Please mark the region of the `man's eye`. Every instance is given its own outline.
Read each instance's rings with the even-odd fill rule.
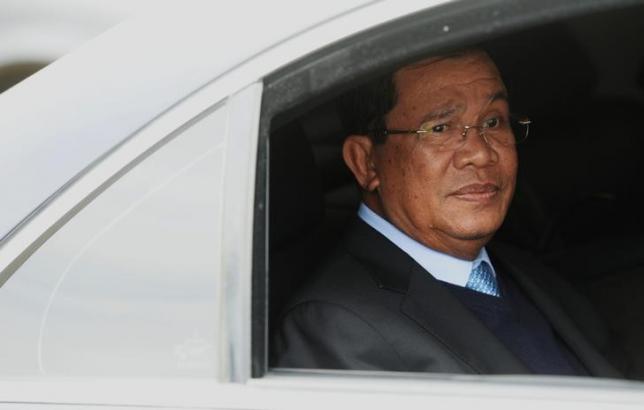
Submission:
[[[420,129],[430,134],[438,134],[447,132],[450,129],[449,124],[443,123],[439,124],[431,123],[425,123],[421,125]]]
[[[442,133],[447,131],[449,127],[448,126],[447,124],[439,124],[432,127],[431,130],[432,133]]]
[[[483,124],[483,127],[488,128],[498,128],[501,126],[502,122],[501,118],[497,117],[493,117],[485,120]]]

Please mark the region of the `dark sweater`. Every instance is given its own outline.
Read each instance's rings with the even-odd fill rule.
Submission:
[[[510,280],[499,281],[501,297],[490,296],[467,288],[445,283],[446,287],[491,330],[507,348],[521,360],[536,374],[567,375],[588,375],[586,371],[578,360],[556,335],[548,321],[534,306],[518,287]]]

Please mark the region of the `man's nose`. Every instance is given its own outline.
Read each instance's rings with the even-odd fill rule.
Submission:
[[[464,126],[462,132],[463,142],[461,147],[456,150],[454,160],[456,168],[462,168],[471,165],[478,167],[484,167],[498,162],[498,154],[494,148],[479,127],[471,126]]]

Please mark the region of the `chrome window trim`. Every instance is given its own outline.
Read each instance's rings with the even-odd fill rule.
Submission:
[[[223,328],[228,332],[228,337],[221,341],[221,345],[227,346],[227,355],[222,355],[222,364],[227,356],[229,373],[224,376],[226,380],[243,384],[251,377],[251,300],[255,203],[255,184],[259,122],[263,83],[256,83],[247,87],[230,98],[228,104],[229,126],[225,157],[226,158],[224,196],[225,194],[222,234],[222,262],[224,282],[221,287],[224,300],[223,310],[226,324]]]

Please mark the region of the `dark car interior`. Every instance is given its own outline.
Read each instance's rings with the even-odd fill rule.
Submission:
[[[258,185],[258,194],[267,198],[268,207],[259,206],[258,216],[267,220],[266,242],[256,244],[256,249],[264,249],[269,258],[266,266],[256,261],[255,303],[269,303],[266,321],[253,330],[266,336],[290,294],[302,284],[339,239],[347,223],[355,216],[360,196],[341,157],[341,145],[346,133],[339,101],[349,88],[404,63],[445,50],[477,46],[487,50],[499,67],[508,88],[513,112],[527,114],[532,121],[528,140],[519,147],[519,177],[513,205],[495,240],[507,242],[530,252],[561,276],[581,295],[580,300],[567,300],[579,313],[579,326],[627,378],[644,380],[644,214],[641,209],[644,198],[644,125],[644,2],[532,2],[495,2],[477,6],[451,5],[420,18],[417,28],[383,28],[383,38],[367,33],[358,38],[359,45],[351,49],[351,57],[341,56],[342,43],[311,57],[267,80],[265,97],[266,115],[261,120],[266,142],[259,155],[267,160],[264,182]],[[416,37],[447,26],[458,27],[459,17],[472,23],[468,31],[452,30],[451,37],[415,42]],[[267,369],[264,347],[256,347],[255,375],[261,374]],[[499,10],[507,16],[508,25],[491,30],[491,14]],[[328,71],[332,59],[344,58],[345,70]],[[392,48],[391,41],[412,46]]]

